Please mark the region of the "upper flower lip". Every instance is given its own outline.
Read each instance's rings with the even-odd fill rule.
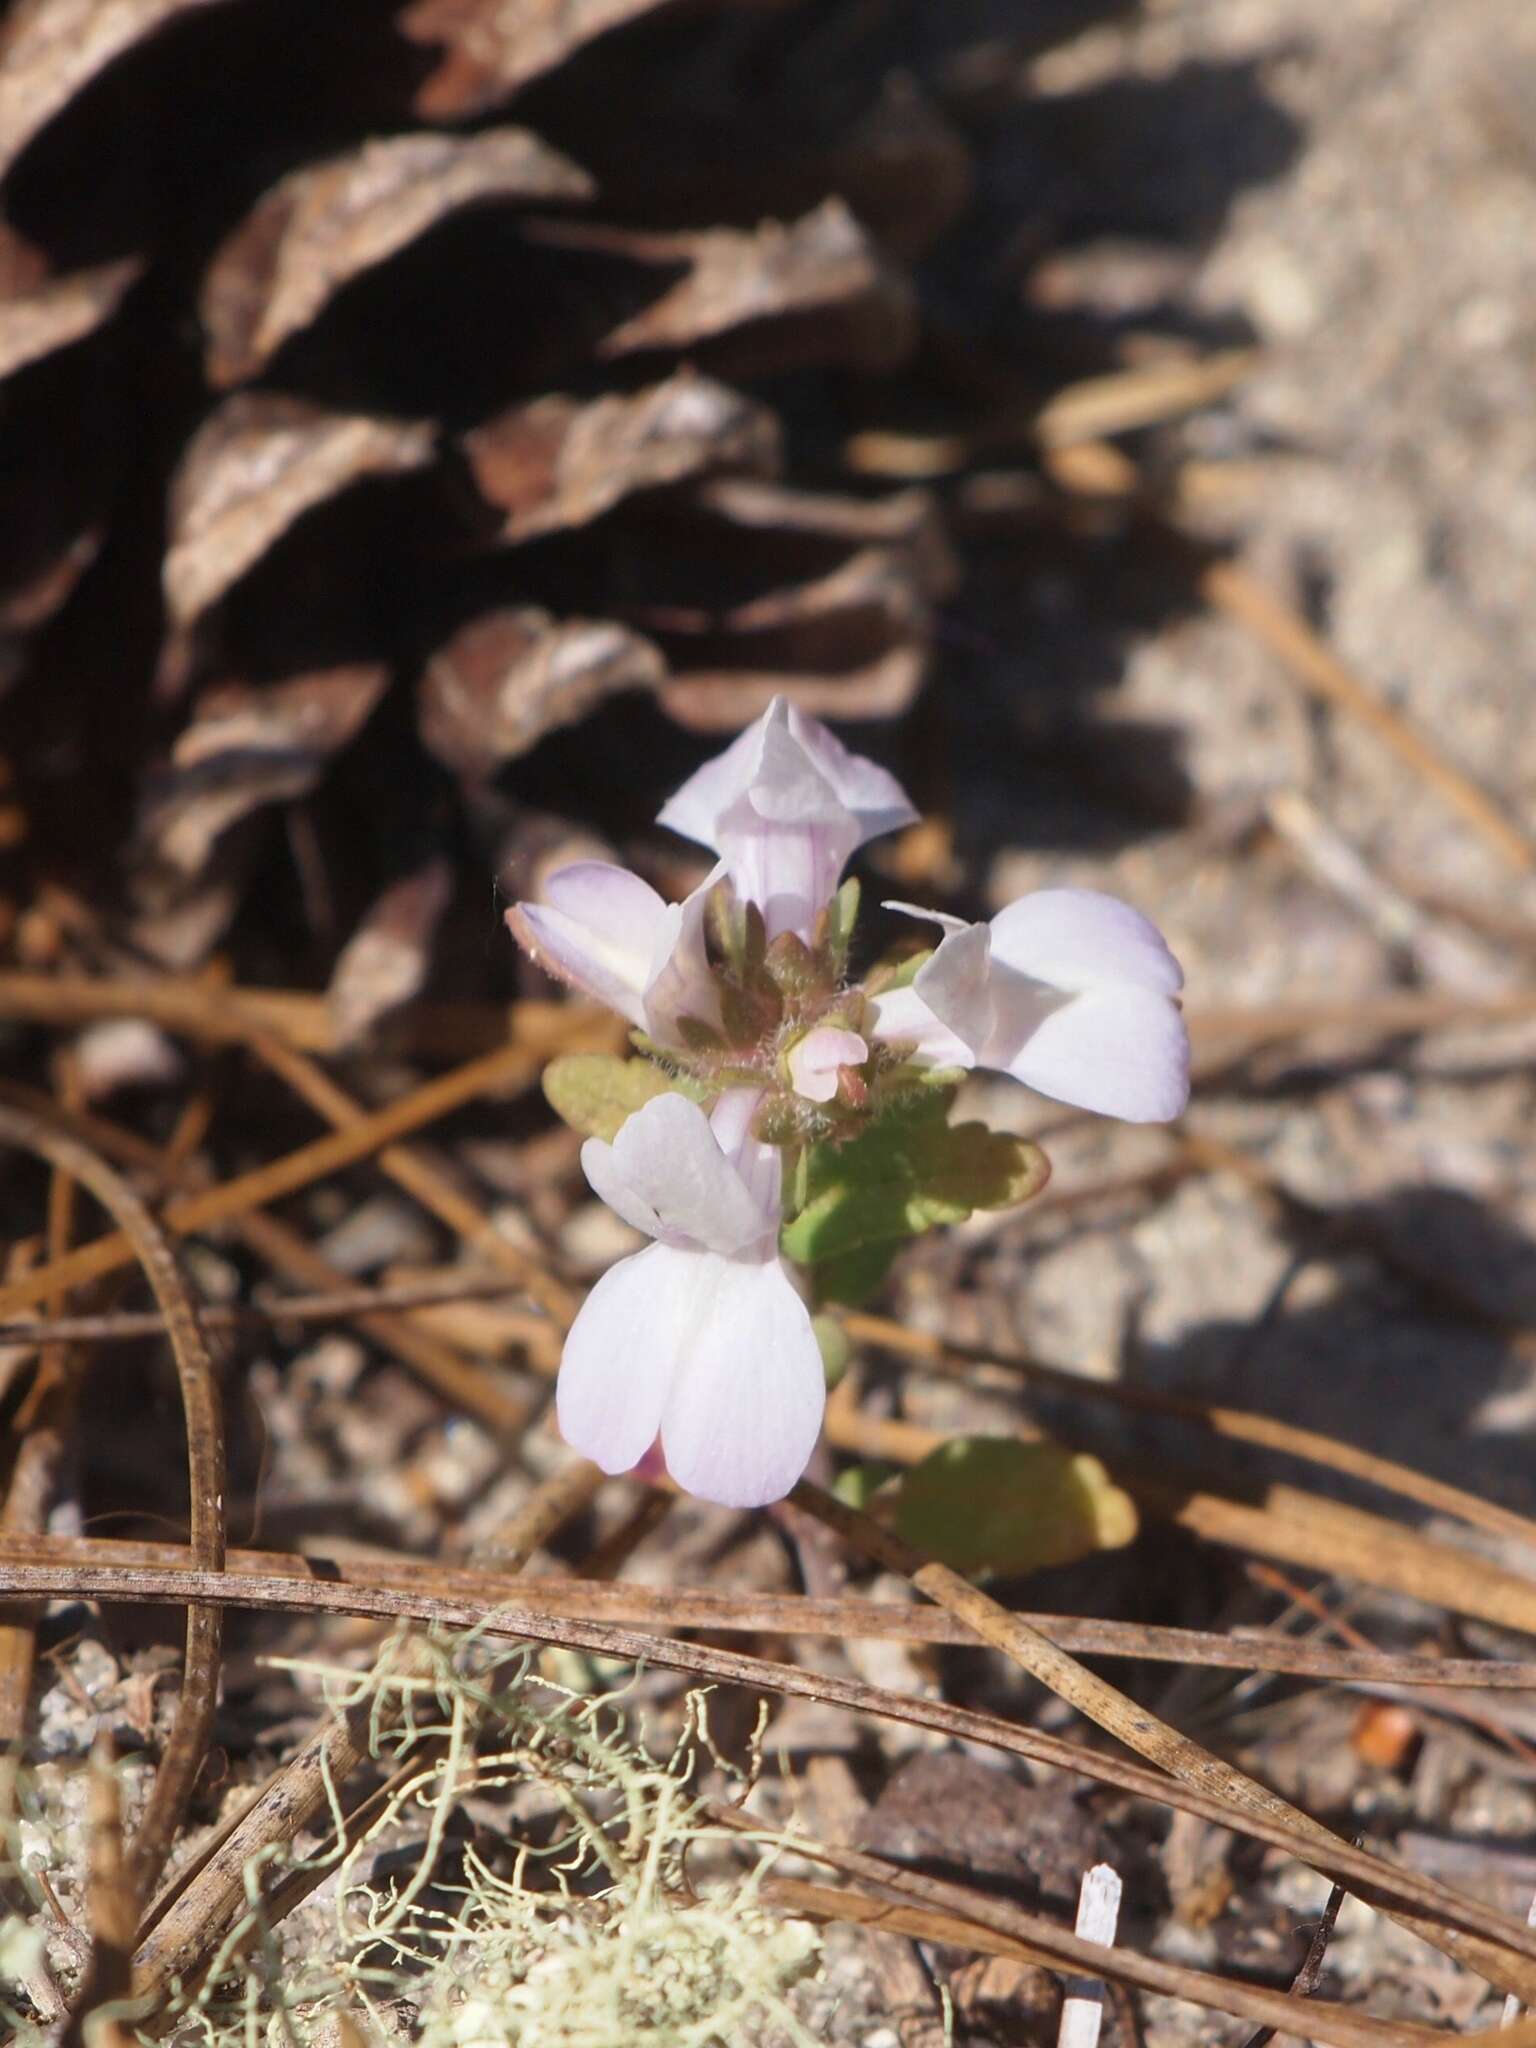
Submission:
[[[893,776],[873,762],[849,752],[820,722],[778,697],[760,719],[718,757],[702,766],[662,809],[659,822],[718,851],[739,898],[760,908],[770,937],[790,930],[809,942],[851,856],[867,840],[912,822],[918,816]]]
[[[874,837],[915,822],[919,815],[893,775],[874,762],[851,752],[822,723],[780,697],[720,755],[700,767],[663,807],[657,821],[687,838],[718,848],[723,820],[743,797],[763,821],[784,824],[828,824],[851,820],[857,829],[853,849]]]

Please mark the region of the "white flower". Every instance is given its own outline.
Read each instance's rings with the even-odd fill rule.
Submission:
[[[1152,923],[1132,907],[1097,892],[1062,887],[1026,895],[980,926],[901,903],[887,906],[939,923],[947,934],[908,987],[877,998],[876,1037],[889,1042],[915,1042],[919,1060],[932,1065],[998,1069],[1056,1100],[1133,1122],[1169,1120],[1184,1111],[1190,1087],[1188,1034],[1176,998],[1184,980],[1179,965]]]
[[[824,1103],[832,1100],[838,1091],[840,1069],[845,1066],[860,1068],[869,1058],[869,1046],[863,1038],[852,1030],[824,1024],[808,1032],[790,1051],[787,1062],[791,1084],[798,1095],[813,1102]]]
[[[759,1092],[744,1088],[723,1095],[711,1116],[677,1092],[659,1095],[625,1121],[612,1145],[592,1138],[582,1147],[582,1167],[598,1196],[655,1243],[611,1267],[589,1294],[567,1337],[557,1387],[558,1420],[566,1441],[611,1474],[633,1468],[659,1435],[667,1469],[685,1490],[725,1505],[750,1508],[784,1497],[799,1479],[815,1446],[824,1407],[824,1367],[809,1315],[778,1253],[781,1155],[749,1134]]]
[[[543,904],[518,903],[505,916],[514,937],[545,971],[614,1009],[663,1045],[675,1047],[684,1043],[677,1020],[689,1015],[712,1027],[720,1022],[719,995],[706,958],[704,923],[708,893],[724,875],[721,866],[680,904],[669,904],[638,876],[608,863],[585,861],[564,866],[547,878]]]
[[[739,898],[761,908],[770,938],[789,930],[810,941],[818,915],[834,894],[849,858],[867,840],[914,822],[918,815],[893,776],[870,760],[849,752],[821,722],[776,697],[769,709],[722,754],[699,769],[663,807],[658,822],[718,851]]]

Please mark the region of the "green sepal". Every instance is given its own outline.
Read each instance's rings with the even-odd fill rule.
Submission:
[[[763,966],[776,989],[789,996],[802,996],[823,985],[825,980],[825,971],[822,963],[796,932],[786,931],[776,936],[767,948]]]
[[[829,958],[837,975],[842,975],[848,957],[860,907],[861,889],[858,879],[850,876],[841,886],[822,914],[818,936],[820,948]]]
[[[895,1528],[904,1539],[926,1555],[963,1572],[1020,1574],[1076,1561],[1102,1550],[1122,1547],[1134,1539],[1138,1526],[1136,1508],[1097,1458],[1046,1442],[1027,1442],[1016,1438],[979,1436],[951,1438],[903,1476],[898,1496]]]
[[[611,1142],[628,1116],[659,1094],[676,1088],[675,1078],[647,1059],[625,1059],[608,1054],[584,1053],[558,1056],[546,1066],[541,1082],[547,1101],[566,1124],[583,1135],[598,1137]]]
[[[877,996],[910,986],[921,968],[932,958],[935,949],[929,948],[897,958],[888,958],[878,963],[863,980],[866,994]]]
[[[696,1017],[684,1015],[676,1018],[678,1033],[686,1050],[695,1053],[713,1053],[723,1051],[727,1043],[719,1030]]]
[[[790,1259],[813,1265],[919,1234],[936,1225],[962,1222],[974,1209],[1003,1209],[1026,1201],[1044,1186],[1050,1169],[1044,1154],[1028,1140],[992,1131],[978,1122],[948,1123],[954,1090],[934,1087],[897,1099],[864,1134],[842,1145],[818,1144],[809,1153],[805,1205],[781,1234],[781,1248]]]
[[[766,974],[758,972],[747,982],[725,981],[720,984],[721,1015],[727,1044],[737,1047],[751,1046],[777,1027],[783,1016],[783,998],[781,992]]]

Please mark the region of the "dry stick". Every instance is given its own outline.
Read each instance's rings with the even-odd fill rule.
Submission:
[[[40,1533],[45,1527],[68,1453],[79,1379],[69,1352],[54,1340],[45,1343],[33,1383],[11,1426],[19,1441],[0,1513],[0,1533],[23,1535]],[[36,1631],[40,1610],[18,1610],[0,1625],[0,1744],[18,1743],[24,1734],[36,1652]],[[45,1257],[55,1260],[67,1251],[74,1235],[76,1183],[68,1173],[55,1167],[49,1179]],[[67,1069],[64,1083],[71,1096],[77,1091],[71,1074]]]
[[[222,1185],[171,1202],[164,1217],[168,1227],[180,1234],[204,1230],[264,1207],[368,1157],[402,1137],[495,1090],[526,1085],[540,1064],[539,1056],[515,1044],[453,1070],[361,1120]],[[0,1289],[0,1318],[16,1315],[66,1286],[74,1286],[131,1263],[134,1251],[126,1237],[119,1233],[99,1240]]]
[[[284,1296],[246,1303],[206,1305],[200,1310],[204,1329],[238,1329],[250,1324],[262,1327],[352,1320],[366,1314],[497,1299],[519,1291],[522,1284],[508,1275],[483,1275],[449,1268],[413,1281],[375,1287],[355,1286],[325,1292]],[[31,1343],[102,1344],[162,1336],[166,1325],[159,1311],[146,1310],[41,1318],[0,1324],[0,1348]]]
[[[376,1163],[385,1173],[468,1244],[509,1273],[562,1330],[570,1326],[579,1305],[577,1298],[540,1268],[531,1256],[508,1241],[479,1207],[424,1157],[405,1145],[393,1144],[380,1149]],[[341,1131],[354,1130],[368,1121],[369,1113],[342,1090],[312,1060],[266,1033],[252,1035],[249,1049],[311,1107]]]
[[[408,1314],[371,1311],[352,1318],[357,1328],[397,1359],[452,1406],[477,1419],[496,1436],[509,1443],[520,1437],[532,1414],[532,1404]],[[236,1227],[245,1243],[274,1270],[303,1285],[335,1289],[347,1276],[325,1260],[296,1229],[265,1213],[255,1212],[237,1220]]]
[[[1293,1996],[1310,1999],[1320,1980],[1327,1951],[1346,1892],[1345,1888],[1336,1884],[1332,1888],[1309,1945],[1307,1954],[1291,1988]],[[1270,2048],[1278,2030],[1265,2025],[1244,2044],[1242,2048]]]
[[[0,1016],[63,1027],[105,1018],[128,1016],[149,1019],[170,1031],[211,1044],[246,1044],[253,1032],[271,1032],[304,1049],[323,1054],[341,1052],[327,997],[303,991],[219,986],[202,977],[148,976],[108,979],[0,971]],[[512,1042],[541,1059],[571,1048],[583,1035],[599,1030],[606,1044],[623,1043],[623,1027],[606,1013],[592,1007],[556,1001],[524,1001],[505,1006],[415,1004],[404,1022],[410,1042],[425,1054],[441,1043],[452,1058],[463,1041],[462,1012],[473,1016],[479,1051],[493,1051]]]
[[[245,1903],[247,1865],[275,1843],[291,1843],[332,1801],[336,1787],[368,1757],[373,1705],[367,1701],[320,1724],[290,1761],[267,1783],[235,1824],[213,1842],[151,1909],[134,1961],[133,1982],[137,1994],[157,1997],[176,1979],[189,1980],[204,1966]],[[525,1562],[560,1524],[589,1499],[603,1478],[596,1467],[578,1459],[542,1484],[520,1510],[503,1538],[517,1563]],[[414,1653],[417,1669],[430,1669],[419,1648]]]
[[[1172,1776],[1211,1791],[1240,1811],[1265,1815],[1330,1852],[1339,1839],[1312,1818],[1126,1697],[950,1568],[930,1560],[864,1514],[850,1508],[804,1480],[791,1497],[837,1532],[850,1546],[906,1578],[935,1602],[964,1617],[980,1634],[1033,1677],[1113,1736]],[[1508,1992],[1536,1979],[1530,1959],[1514,1963],[1505,1948],[1480,1936],[1395,1910],[1392,1914],[1425,1940]],[[1304,1848],[1306,1859],[1330,1877],[1327,1860]]]
[[[521,1433],[530,1412],[527,1402],[506,1390],[421,1323],[404,1314],[380,1312],[357,1316],[357,1326],[445,1399],[483,1422],[493,1433],[511,1438]],[[262,1211],[234,1218],[232,1228],[258,1257],[291,1280],[310,1287],[337,1289],[346,1285],[349,1278],[324,1260],[297,1230]],[[98,1116],[77,1114],[57,1121],[108,1157],[147,1171],[164,1185],[169,1177],[166,1156],[135,1134]],[[16,1084],[0,1082],[0,1100],[28,1110],[46,1111],[49,1099]]]
[[[975,1646],[981,1641],[963,1619],[926,1604],[672,1586],[662,1589],[596,1577],[519,1580],[512,1596],[522,1606],[573,1619],[738,1633]],[[1077,1653],[1336,1681],[1344,1684],[1536,1692],[1536,1663],[1340,1649],[1258,1630],[1227,1636],[1196,1630],[1029,1612],[1023,1618],[1062,1647]],[[229,1550],[225,1571],[242,1576],[288,1579],[477,1600],[490,1612],[513,1584],[499,1568],[453,1566],[361,1546],[342,1553]],[[188,1569],[187,1552],[178,1544],[123,1539],[42,1535],[0,1539],[0,1563],[120,1569]],[[616,1533],[626,1546],[652,1526],[654,1513],[671,1505],[671,1496],[651,1489],[631,1525]],[[605,1542],[587,1562],[592,1573],[613,1566],[613,1547]]]
[[[1380,1489],[1529,1546],[1536,1546],[1536,1521],[1453,1486],[1319,1432],[1296,1427],[1269,1416],[1119,1382],[1094,1380],[1020,1355],[958,1343],[909,1329],[888,1318],[850,1311],[841,1320],[850,1337],[919,1358],[943,1372],[969,1374],[978,1365],[993,1366],[1076,1397],[1190,1422],[1218,1437],[1277,1451],[1361,1480]]]
[[[1199,579],[1204,596],[1264,642],[1311,695],[1347,713],[1367,726],[1398,758],[1445,799],[1508,866],[1525,873],[1536,867],[1536,842],[1507,819],[1486,793],[1359,677],[1290,609],[1238,564],[1222,560],[1205,566]]]
[[[138,1260],[166,1320],[185,1414],[189,1479],[189,1545],[201,1568],[220,1570],[224,1557],[224,1442],[214,1369],[195,1303],[168,1238],[137,1195],[111,1166],[78,1140],[25,1113],[0,1104],[0,1140],[26,1150],[67,1171],[96,1198],[120,1226],[130,1257]],[[145,1895],[158,1876],[192,1792],[208,1744],[216,1701],[223,1619],[217,1607],[195,1603],[188,1607],[183,1680],[175,1716],[130,1856],[130,1873],[138,1896]]]
[[[1536,1582],[1478,1556],[1424,1537],[1392,1520],[1274,1481],[1258,1488],[1255,1500],[1221,1489],[1208,1473],[1182,1471],[1163,1460],[1154,1465],[1111,1456],[1102,1460],[1112,1477],[1146,1509],[1217,1543],[1354,1579],[1502,1627],[1536,1633]],[[830,1443],[859,1456],[911,1464],[929,1455],[946,1440],[941,1433],[910,1423],[872,1416],[829,1402],[825,1426]],[[1020,1426],[1016,1434],[1030,1440],[1031,1430]]]
[[[1323,1598],[1273,1567],[1249,1560],[1244,1570],[1252,1583],[1274,1590],[1295,1607],[1311,1615],[1320,1625],[1322,1630],[1356,1651],[1373,1651],[1372,1642],[1348,1620],[1346,1615],[1331,1608]],[[1427,1717],[1420,1708],[1437,1709],[1455,1719],[1462,1720],[1524,1764],[1536,1767],[1536,1749],[1492,1715],[1438,1687],[1412,1702],[1411,1711],[1415,1726],[1423,1728]],[[1390,1688],[1393,1697],[1402,1698],[1402,1688]]]
[[[62,1026],[102,1016],[147,1016],[176,1031],[208,1042],[248,1044],[254,1032],[271,1032],[302,1051],[320,1054],[337,1051],[323,998],[296,991],[235,989],[212,992],[204,982],[74,979],[0,971],[0,1015]],[[1249,1005],[1191,1004],[1186,1012],[1196,1046],[1231,1038],[1256,1045],[1340,1029],[1379,1037],[1417,1034],[1454,1024],[1516,1022],[1536,1014],[1536,990],[1482,995],[1431,990],[1403,990],[1347,1002],[1327,998]],[[397,1021],[402,1043],[422,1057],[475,1058],[514,1042],[543,1057],[572,1049],[623,1049],[621,1028],[608,1014],[576,1003],[519,1003],[507,1008],[481,1002],[450,1005],[415,1005]]]
[[[1229,393],[1259,362],[1258,350],[1230,348],[1190,361],[1149,364],[1081,380],[1057,391],[1038,409],[1033,422],[1034,438],[1045,447],[1058,447],[1151,425],[1204,406]]]
[[[1501,1627],[1536,1634],[1536,1583],[1479,1557],[1424,1538],[1394,1522],[1281,1483],[1266,1485],[1260,1502],[1245,1501],[1164,1467],[1135,1467],[1124,1461],[1109,1461],[1112,1474],[1146,1508],[1205,1539],[1333,1576],[1340,1574]]]
[[[988,1746],[1054,1768],[1068,1770],[1165,1807],[1178,1809],[1297,1857],[1376,1905],[1406,1907],[1484,1936],[1511,1970],[1511,1958],[1525,1958],[1521,1982],[1536,1982],[1536,1931],[1418,1872],[1404,1869],[1323,1831],[1308,1834],[1266,1811],[1238,1807],[1216,1791],[991,1715],[783,1663],[606,1624],[573,1620],[510,1602],[447,1600],[424,1594],[197,1571],[0,1567],[0,1591],[130,1602],[200,1599],[263,1610],[365,1615],[584,1650],[632,1664],[652,1664],[706,1680],[734,1683],[840,1706]]]
[[[1003,1900],[909,1870],[865,1853],[791,1836],[794,1850],[908,1903],[858,1890],[836,1889],[791,1879],[769,1878],[761,1888],[764,1899],[794,1915],[856,1924],[870,1929],[997,1954],[1067,1974],[1090,1968],[1106,1979],[1233,2017],[1275,2025],[1292,2035],[1341,2048],[1465,2048],[1465,2037],[1423,2025],[1378,2019],[1332,2003],[1302,1999],[1243,1980],[1225,1978],[1118,1947],[1107,1952],[1046,1918]]]

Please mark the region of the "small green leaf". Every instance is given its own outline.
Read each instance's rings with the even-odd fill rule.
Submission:
[[[893,1237],[877,1243],[863,1245],[852,1251],[819,1261],[811,1269],[811,1278],[817,1303],[857,1307],[869,1300],[883,1283],[905,1239]]]
[[[845,1468],[836,1478],[831,1489],[836,1499],[860,1512],[867,1509],[872,1499],[894,1475],[896,1468],[883,1463],[864,1463]]]
[[[929,1089],[898,1099],[864,1134],[841,1146],[825,1142],[810,1152],[804,1205],[780,1237],[783,1251],[793,1260],[813,1264],[918,1234],[935,1225],[962,1221],[975,1209],[1000,1209],[1026,1200],[1042,1188],[1050,1170],[1042,1152],[1026,1140],[992,1131],[976,1121],[953,1125],[947,1121],[953,1090]]]
[[[644,1059],[626,1059],[604,1054],[570,1054],[555,1058],[544,1070],[542,1084],[546,1099],[566,1124],[586,1136],[595,1136],[611,1142],[629,1115],[675,1084],[663,1069]]]
[[[895,1522],[900,1536],[927,1555],[964,1572],[1025,1573],[1078,1560],[1101,1550],[1123,1547],[1134,1539],[1139,1525],[1133,1501],[1114,1483],[1099,1459],[1049,1443],[980,1436],[947,1441],[903,1477]]]

